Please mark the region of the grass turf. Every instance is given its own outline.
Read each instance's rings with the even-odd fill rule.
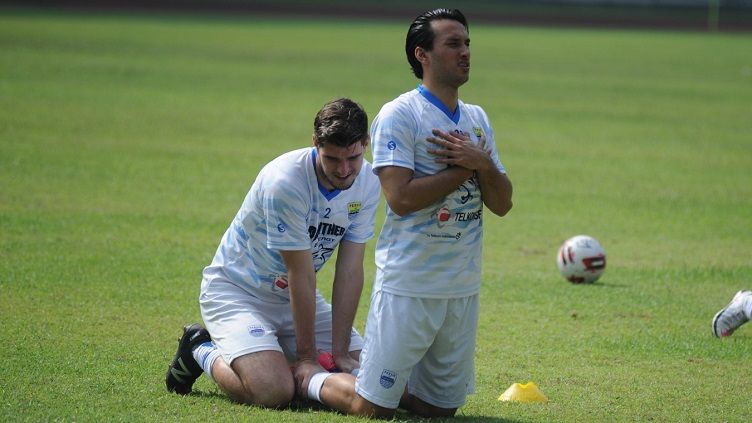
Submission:
[[[318,409],[263,410],[230,404],[205,377],[196,382],[197,395],[179,397],[165,392],[162,380],[182,324],[200,319],[196,300],[201,273],[261,165],[282,152],[309,144],[313,114],[329,99],[348,95],[363,104],[372,119],[380,105],[416,85],[401,51],[406,25],[359,22],[49,14],[0,13],[0,267],[3,375],[0,420],[127,421],[354,420]],[[752,408],[746,398],[752,352],[752,328],[744,327],[728,340],[710,336],[710,319],[738,289],[751,288],[752,214],[752,124],[748,116],[752,95],[750,35],[472,26],[473,77],[460,93],[464,101],[483,105],[495,126],[497,142],[515,187],[515,208],[505,219],[486,218],[485,265],[477,360],[477,392],[459,412],[459,421],[748,421]],[[554,256],[561,241],[580,232],[597,237],[608,251],[608,269],[594,286],[571,286],[557,275]],[[543,405],[506,404],[495,400],[511,383],[534,380],[551,400]],[[320,289],[329,293],[331,265],[320,272]],[[366,289],[355,326],[362,329],[368,302]],[[373,276],[372,241],[365,266],[368,282]]]

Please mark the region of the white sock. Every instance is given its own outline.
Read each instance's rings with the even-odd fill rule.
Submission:
[[[212,366],[215,360],[221,355],[217,347],[210,341],[196,346],[192,351],[194,358],[198,364],[208,377],[214,380],[212,374]]]
[[[323,403],[320,397],[320,393],[324,383],[327,378],[333,374],[326,372],[320,372],[322,373],[317,373],[312,376],[309,382],[308,389],[308,398]]]

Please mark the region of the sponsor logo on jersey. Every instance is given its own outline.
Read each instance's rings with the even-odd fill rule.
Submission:
[[[393,151],[394,150],[397,148],[397,144],[393,141],[390,140],[387,144],[387,147],[388,149]]]
[[[396,379],[396,373],[388,369],[384,369],[380,377],[380,385],[387,389],[391,388],[394,384]]]
[[[476,211],[458,212],[452,213],[446,204],[436,210],[432,215],[436,222],[437,227],[442,228],[449,222],[465,222],[482,219],[482,208]]]
[[[444,204],[431,215],[436,221],[436,223],[439,228],[443,228],[445,224],[449,221],[452,215],[447,205]]]
[[[477,220],[481,219],[482,215],[482,208],[481,210],[466,212],[457,212],[455,215],[454,221],[459,222]]]
[[[264,335],[265,331],[262,325],[252,325],[248,327],[248,331],[251,336],[256,337],[260,337]]]
[[[311,240],[315,239],[321,236],[328,236],[341,237],[345,232],[346,228],[336,225],[332,223],[323,222],[319,222],[318,227],[309,226],[309,236]]]
[[[279,289],[285,289],[288,287],[288,283],[287,279],[283,276],[276,276],[274,279],[274,286]]]
[[[352,202],[348,203],[348,217],[351,219],[355,217],[360,212],[361,208],[361,202],[359,201],[354,201],[356,202]]]
[[[458,240],[462,237],[462,233],[460,232],[455,233],[457,234],[441,233],[438,234],[434,233],[430,233],[424,234],[429,238],[434,238],[453,239]]]

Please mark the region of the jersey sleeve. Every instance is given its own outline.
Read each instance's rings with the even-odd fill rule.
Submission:
[[[267,248],[277,250],[303,250],[311,248],[306,216],[311,206],[301,191],[297,189],[295,184],[290,184],[279,182],[266,187],[262,194],[263,212],[266,224],[267,238]]]
[[[398,166],[414,170],[415,145],[414,137],[417,130],[415,120],[405,106],[394,102],[386,104],[372,122],[371,133],[373,156],[373,170],[386,166]]]

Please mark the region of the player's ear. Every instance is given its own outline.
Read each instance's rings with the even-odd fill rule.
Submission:
[[[314,133],[312,136],[312,143],[314,147],[318,147],[318,144],[317,139]]]
[[[415,49],[414,54],[416,58],[421,64],[425,65],[428,61],[428,57],[425,49],[419,46],[418,45]]]

